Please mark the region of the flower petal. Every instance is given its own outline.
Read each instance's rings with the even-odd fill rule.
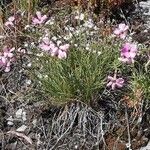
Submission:
[[[63,51],[59,50],[58,53],[58,57],[59,59],[63,59],[67,58],[67,53]]]
[[[59,48],[64,51],[67,51],[68,47],[69,49],[69,44],[66,44],[59,47]]]
[[[42,15],[41,17],[41,13],[42,12],[38,11],[36,13],[38,19],[41,19]]]
[[[114,77],[110,76],[106,77],[109,79],[107,80],[115,80]]]
[[[110,81],[111,82],[108,82],[106,86],[109,87],[114,83]]]
[[[9,17],[8,20],[9,22],[13,22],[15,19],[15,17],[13,16]]]
[[[121,32],[121,30],[119,29],[115,29],[113,33],[116,35],[119,35]]]
[[[112,83],[112,84],[111,88],[112,86],[112,90],[115,90],[116,86],[116,83]]]

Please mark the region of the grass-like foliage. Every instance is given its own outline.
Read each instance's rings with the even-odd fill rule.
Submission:
[[[92,98],[93,97],[103,88],[104,88],[106,81],[106,76],[111,69],[116,60],[115,57],[117,56],[116,54],[118,51],[116,47],[115,49],[112,45],[108,46],[104,45],[107,43],[103,42],[105,43],[96,43],[97,45],[96,49],[92,48],[96,51],[88,51],[81,47],[77,47],[71,46],[68,52],[68,57],[65,59],[60,59],[49,56],[50,55],[46,56],[40,57],[39,61],[41,73],[46,77],[39,78],[46,93],[50,95],[53,102],[58,103],[58,104],[65,103],[71,100],[80,100],[84,102],[89,103]]]

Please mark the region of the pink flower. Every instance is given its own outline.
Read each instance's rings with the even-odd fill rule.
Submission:
[[[121,58],[120,56],[119,60],[125,63],[127,62],[128,63],[134,63],[134,59],[137,53],[137,45],[133,43],[125,43],[122,48],[121,51]]]
[[[39,44],[39,48],[40,48],[44,51],[50,53],[51,56],[55,56],[59,58],[59,59],[63,59],[67,58],[67,52],[69,48],[69,44],[59,45],[63,42],[59,41],[57,41],[56,44],[51,41],[48,37],[44,37],[42,40],[42,42],[43,43]]]
[[[48,52],[53,48],[55,47],[54,43],[51,41],[50,40],[48,37],[44,37],[42,40],[42,42],[39,46],[39,49],[40,47],[43,51]]]
[[[121,39],[125,39],[126,35],[127,35],[127,31],[129,28],[130,27],[122,23],[120,24],[119,24],[118,28],[115,29],[113,33],[117,36],[121,38]]]
[[[58,55],[58,51],[59,51],[58,47],[54,46],[55,47],[51,48],[50,54],[52,55],[50,56],[57,56]]]
[[[12,16],[7,19],[9,20],[5,22],[5,26],[9,27],[13,27],[14,25],[15,18],[16,17]]]
[[[68,44],[63,45],[59,46],[58,54],[58,58],[61,59],[66,59],[67,57],[67,52],[69,48],[70,45]]]
[[[67,51],[68,50],[70,45],[68,44],[64,44],[66,45],[61,45],[59,48],[64,51]]]
[[[12,52],[16,49],[14,48],[8,48],[6,45],[3,49],[3,51],[4,52],[0,53],[0,68],[2,68],[5,72],[9,72],[10,70],[11,63],[14,59],[13,58],[14,54]]]
[[[124,79],[122,78],[118,78],[117,80],[116,75],[115,73],[114,77],[108,76],[109,83],[108,81],[107,86],[107,87],[111,87],[113,91],[114,90],[115,90],[116,87],[120,88],[123,87],[124,83]]]
[[[46,14],[45,16],[44,14],[42,17],[41,12],[37,11],[36,14],[36,18],[35,16],[32,20],[32,23],[35,25],[39,25],[45,22],[47,18]]]
[[[67,57],[67,53],[65,51],[59,50],[58,53],[58,58],[61,59],[66,59]]]
[[[11,49],[6,46],[3,48],[3,53],[4,57],[12,58],[14,55],[12,52],[16,49],[14,47],[12,48]]]
[[[2,68],[5,72],[9,72],[10,70],[10,60],[3,56],[0,56],[0,68]]]

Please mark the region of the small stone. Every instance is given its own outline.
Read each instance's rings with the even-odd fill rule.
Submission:
[[[23,111],[22,116],[22,120],[24,121],[28,120],[26,118],[26,113],[27,112]]]
[[[28,63],[27,66],[28,67],[30,68],[32,65],[32,63]]]
[[[23,125],[20,127],[15,131],[21,132],[24,132],[27,128],[27,126],[25,125]]]
[[[75,145],[75,149],[78,149],[78,145]]]
[[[52,40],[56,41],[57,39],[57,37],[55,36],[51,38],[53,39]]]
[[[23,28],[26,30],[31,27],[29,26],[31,25],[27,25]]]
[[[8,118],[6,119],[9,121],[13,121],[13,117],[11,116]]]
[[[32,122],[32,123],[34,127],[35,128],[37,124],[37,119],[34,119]]]
[[[24,43],[24,47],[28,47],[29,46],[28,43]]]
[[[26,80],[26,84],[28,85],[31,85],[32,81],[31,83],[31,80]]]
[[[8,120],[7,125],[12,126],[15,124],[11,121],[9,121]]]
[[[22,117],[23,109],[18,109],[15,115],[16,115],[16,118],[20,119]]]

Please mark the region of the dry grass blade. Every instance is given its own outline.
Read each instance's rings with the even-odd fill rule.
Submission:
[[[32,143],[33,143],[31,138],[22,133],[21,133],[14,131],[8,131],[7,134],[12,134],[24,139],[30,144],[32,145]]]

